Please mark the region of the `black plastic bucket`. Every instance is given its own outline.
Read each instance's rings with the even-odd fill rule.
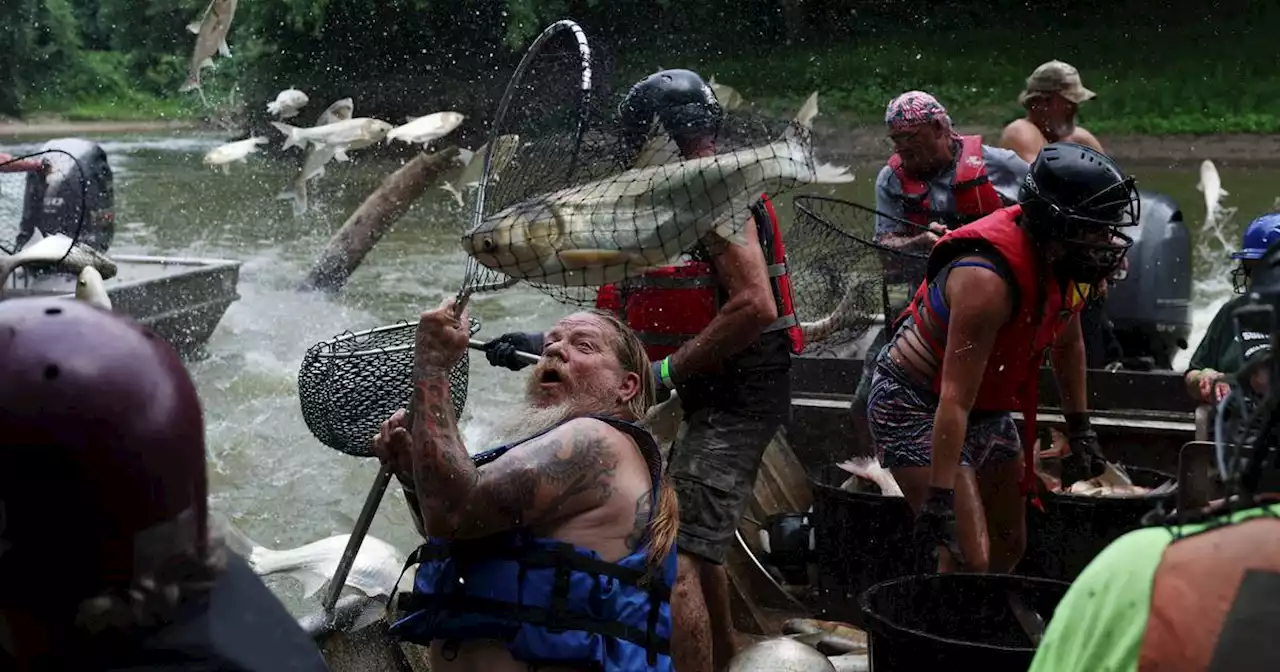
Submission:
[[[1176,507],[1176,488],[1167,494],[1132,497],[1103,497],[1042,492],[1040,496],[1044,507],[1043,513],[1028,504],[1027,511],[1027,545],[1023,560],[1017,568],[1019,574],[1071,581],[1075,579],[1089,562],[1112,542],[1127,532],[1143,527],[1142,518],[1159,506],[1170,512]],[[1135,485],[1154,488],[1175,477],[1171,474],[1151,469],[1124,465]]]
[[[814,558],[819,567],[817,586],[821,589],[817,601],[826,618],[858,625],[862,623],[862,612],[858,605],[858,596],[870,586],[891,578],[916,574],[919,570],[911,541],[914,517],[905,498],[847,491],[838,487],[851,475],[835,465],[826,465],[810,482],[813,494],[813,511],[809,519],[814,529]]]
[[[1068,587],[1068,583],[1050,579],[998,574],[935,574],[901,577],[876,584],[863,593],[859,602],[864,615],[864,629],[868,632],[870,668],[876,672],[971,669],[986,672],[1024,672],[1029,668],[1036,650],[1010,605],[1010,594],[1020,597],[1024,605],[1038,613],[1047,625]]]

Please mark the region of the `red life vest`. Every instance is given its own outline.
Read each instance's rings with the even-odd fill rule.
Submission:
[[[932,221],[966,224],[990,214],[1003,207],[1003,201],[987,175],[981,136],[961,136],[961,149],[957,157],[952,187],[955,205],[955,213],[942,213],[934,211],[931,202],[928,183],[906,174],[900,154],[894,153],[887,163],[901,184],[904,218],[920,226],[926,226]]]
[[[716,278],[713,264],[707,261],[688,261],[678,265],[656,269],[621,282],[602,286],[597,293],[596,308],[612,311],[637,333],[651,361],[657,361],[673,353],[686,341],[700,333],[720,311],[723,293]],[[774,208],[767,195],[762,194],[751,210],[761,248],[764,253],[778,317],[764,332],[787,329],[792,352],[798,354],[804,349],[803,335],[794,311],[785,247]]]
[[[1004,259],[1013,277],[1018,298],[1016,311],[998,332],[973,407],[976,411],[1021,411],[1024,417],[1023,445],[1025,464],[1023,487],[1027,492],[1035,485],[1034,454],[1040,370],[1047,352],[1074,316],[1085,308],[1088,286],[1072,287],[1065,293],[1051,273],[1039,273],[1039,253],[1032,239],[1017,222],[1021,206],[1007,207],[968,225],[949,232],[936,243],[930,254],[926,276],[899,320],[910,314],[918,326],[923,327],[922,311],[929,310],[934,326],[944,323],[926,304],[931,278],[958,256],[979,249],[993,250]],[[943,345],[930,336],[928,328],[919,328],[917,332],[941,362],[945,351]],[[941,393],[941,374],[940,370],[931,384],[935,393]]]

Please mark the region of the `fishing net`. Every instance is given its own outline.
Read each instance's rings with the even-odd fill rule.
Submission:
[[[380,431],[381,424],[399,409],[408,409],[413,389],[412,374],[417,323],[402,322],[358,332],[347,332],[312,346],[305,354],[298,375],[298,392],[303,416],[308,428],[316,438],[327,446],[353,456],[366,457],[373,456],[371,438]],[[450,372],[450,392],[456,417],[461,418],[467,397],[469,378],[469,355],[465,354]],[[471,335],[479,331],[480,325],[474,318],[469,326]]]
[[[0,160],[0,253],[12,254],[35,237],[52,235],[60,233],[80,243],[82,232],[87,230],[91,203],[109,198],[106,194],[91,193],[83,164],[76,156],[62,149],[48,148],[39,151],[13,156]],[[42,167],[38,173],[29,169]]]
[[[876,211],[846,200],[814,195],[800,195],[793,200],[795,218],[788,235],[788,254],[792,291],[797,313],[805,318],[806,355],[832,354],[844,346],[865,336],[873,325],[892,323],[924,275],[927,253],[893,249],[875,242]]]
[[[624,95],[606,93],[602,77],[592,73],[585,36],[572,24],[564,28],[551,27],[530,50],[511,81],[490,136],[490,147],[502,136],[519,136],[519,148],[509,163],[494,172],[495,181],[482,181],[482,198],[462,245],[471,258],[464,296],[472,288],[502,286],[522,281],[568,304],[594,304],[595,288],[674,263],[705,239],[741,237],[751,206],[763,193],[777,194],[797,185],[816,182],[820,172],[826,182],[851,182],[848,172],[815,164],[808,125],[816,111],[816,98],[806,108],[804,125],[732,112],[721,120],[704,98],[676,105],[658,105],[658,92],[633,97],[634,106],[619,110]],[[713,155],[682,161],[668,132],[685,133],[714,151]],[[686,96],[713,96],[709,87],[684,92]]]

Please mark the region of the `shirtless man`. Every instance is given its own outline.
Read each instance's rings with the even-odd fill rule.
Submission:
[[[404,640],[430,647],[432,672],[468,671],[587,670],[606,672],[673,669],[669,652],[672,623],[669,596],[676,577],[675,538],[678,514],[674,491],[663,482],[660,450],[651,435],[637,424],[653,401],[655,385],[643,346],[635,334],[608,313],[582,312],[564,318],[545,334],[541,358],[527,383],[528,408],[513,414],[501,433],[513,441],[472,457],[461,439],[450,398],[448,373],[468,347],[468,317],[454,318],[452,298],[438,309],[422,314],[415,351],[413,420],[401,409],[386,422],[375,447],[381,457],[392,464],[427,541],[410,560],[418,563],[413,592],[400,602],[406,613],[391,630]]]
[[[1000,146],[1014,151],[1028,163],[1032,162],[1042,148],[1051,143],[1062,141],[1081,144],[1105,153],[1099,141],[1086,129],[1074,124],[1079,104],[1097,97],[1096,93],[1084,87],[1077,69],[1063,61],[1053,60],[1040,65],[1027,79],[1025,90],[1019,94],[1019,102],[1026,110],[1026,116],[1007,125],[1002,134]]]

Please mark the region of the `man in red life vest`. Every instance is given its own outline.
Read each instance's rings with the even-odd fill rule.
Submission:
[[[1084,347],[1079,317],[1091,289],[1115,271],[1133,241],[1119,231],[1138,222],[1138,196],[1133,183],[1112,160],[1090,148],[1072,143],[1055,143],[1045,147],[1034,161],[1019,193],[1019,203],[944,235],[930,253],[926,277],[896,324],[890,341],[877,358],[868,401],[869,424],[884,466],[890,469],[917,515],[916,542],[929,551],[939,551],[938,570],[1009,572],[1022,556],[1025,535],[1023,494],[1037,484],[1029,451],[1034,443],[1039,372],[1047,350],[1059,386],[1071,450],[1063,465],[1063,485],[1102,473],[1105,462],[1087,414]],[[1024,413],[1024,432],[1020,438],[1010,411]]]
[[[895,151],[877,176],[876,183],[876,242],[908,252],[923,254],[947,231],[976,220],[1016,202],[1019,186],[1027,173],[1028,164],[1012,151],[984,145],[980,136],[961,136],[955,131],[946,109],[930,94],[920,91],[909,91],[894,98],[886,107],[885,123]],[[887,282],[917,284],[924,275],[925,261],[895,255],[885,261]],[[858,434],[868,440],[865,410],[873,366],[865,366],[855,394],[852,418]],[[888,328],[878,334],[869,347],[865,360],[874,360],[889,338]],[[904,224],[901,219],[919,225],[920,229]]]
[[[771,202],[764,196],[752,207],[753,226],[746,226],[746,245],[704,239],[687,262],[599,289],[597,306],[617,312],[644,341],[660,389],[677,390],[683,405],[685,426],[673,447],[668,471],[679,499],[679,574],[671,602],[675,629],[672,650],[675,667],[683,672],[725,668],[735,650],[727,576],[722,565],[753,487],[764,450],[778,429],[790,421],[790,355],[802,351],[802,339],[792,305],[783,243]],[[625,166],[632,166],[656,116],[685,159],[712,155],[723,111],[710,87],[694,71],[667,69],[636,83],[620,106]],[[542,334],[507,334],[486,345],[491,363],[517,369],[513,350],[541,352]]]

